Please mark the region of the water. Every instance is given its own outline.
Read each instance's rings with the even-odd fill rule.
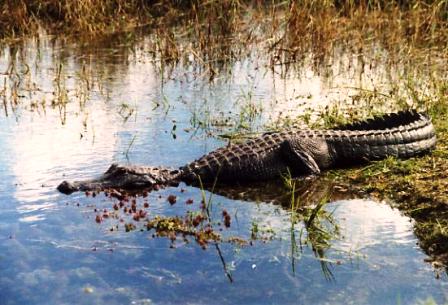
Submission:
[[[225,195],[225,191],[212,196],[212,219],[221,223],[224,208],[232,217],[231,228],[215,225],[225,239],[235,235],[248,241],[256,225],[259,237],[251,246],[228,243],[210,244],[205,251],[191,238],[185,243],[180,237],[172,244],[168,238],[152,238],[152,232],[140,231],[143,222],[135,222],[137,230],[126,232],[119,218],[132,222],[129,216],[118,213],[118,219],[109,218],[98,224],[94,217],[106,208],[110,213],[115,202],[101,194],[94,198],[79,194],[64,196],[54,189],[60,181],[92,177],[104,171],[112,162],[180,166],[227,142],[211,135],[261,130],[264,123],[275,121],[278,116],[292,116],[331,105],[341,95],[349,96],[353,87],[383,84],[388,78],[379,70],[340,68],[344,61],[333,63],[333,77],[324,76],[306,65],[299,73],[282,77],[269,71],[261,60],[245,60],[231,64],[230,74],[220,75],[210,83],[196,74],[194,68],[177,67],[161,76],[160,63],[149,55],[144,36],[136,45],[118,44],[100,48],[65,44],[45,39],[25,43],[13,70],[9,64],[14,50],[4,50],[0,61],[1,81],[6,102],[0,124],[0,200],[2,207],[0,215],[0,304],[211,304],[414,304],[431,298],[441,304],[448,301],[446,273],[438,279],[412,232],[412,221],[387,205],[365,199],[339,200],[324,206],[327,213],[317,220],[330,234],[322,240],[308,232],[301,221],[291,229],[291,215],[286,207],[252,196]],[[149,217],[183,215],[190,211],[199,211],[202,190],[183,185],[167,188],[136,199],[140,208],[147,201]],[[306,237],[329,244],[314,253],[312,243],[299,245]],[[261,186],[252,193],[283,192],[274,185],[271,189]],[[171,206],[167,201],[168,194],[177,196],[177,203]],[[184,204],[190,197],[194,202],[190,205]]]

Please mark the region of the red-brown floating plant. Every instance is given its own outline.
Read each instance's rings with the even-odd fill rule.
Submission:
[[[167,199],[170,204],[172,205],[176,203],[177,199],[178,198],[174,195],[169,195]]]
[[[224,223],[227,228],[229,228],[231,224],[231,218],[229,214],[227,214],[224,218]]]

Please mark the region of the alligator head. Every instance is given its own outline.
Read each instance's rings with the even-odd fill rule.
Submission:
[[[109,168],[103,175],[96,179],[70,182],[64,180],[57,188],[59,191],[65,194],[70,194],[76,191],[98,191],[110,188],[123,189],[151,188],[157,185],[167,185],[176,183],[181,171],[167,168],[125,165],[112,164]]]

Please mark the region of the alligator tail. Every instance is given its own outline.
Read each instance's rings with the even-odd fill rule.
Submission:
[[[389,114],[382,117],[378,117],[357,123],[345,125],[335,130],[331,130],[326,136],[326,141],[334,148],[334,154],[340,163],[354,163],[365,160],[378,160],[393,156],[400,158],[407,158],[420,155],[434,148],[436,143],[436,137],[433,125],[429,117],[425,114],[412,111],[404,111],[397,113]]]

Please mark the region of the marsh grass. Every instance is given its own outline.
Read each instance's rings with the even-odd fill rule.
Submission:
[[[0,38],[12,38],[36,34],[39,28],[43,28],[50,32],[76,34],[78,38],[91,35],[97,36],[126,31],[142,25],[150,25],[155,34],[153,42],[156,51],[165,62],[177,62],[192,57],[199,63],[208,76],[213,78],[221,67],[230,61],[239,59],[250,54],[252,43],[260,44],[272,54],[271,61],[272,65],[301,62],[310,51],[316,63],[322,63],[332,52],[334,45],[342,41],[350,41],[351,47],[360,52],[373,37],[381,37],[380,42],[385,49],[405,54],[411,49],[423,47],[446,48],[448,13],[448,0],[424,1],[420,0],[406,1],[354,1],[350,0],[318,1],[307,0],[295,1],[275,1],[269,2],[233,0],[192,1],[88,0],[78,1],[66,0],[62,1],[48,0],[43,1],[21,0],[4,2],[0,8]]]
[[[150,38],[145,49],[153,59],[160,72],[162,82],[170,77],[175,67],[180,65],[191,68],[193,78],[213,82],[217,76],[232,74],[232,64],[250,57],[256,52],[266,57],[273,72],[285,77],[302,69],[305,61],[311,59],[317,73],[322,73],[324,67],[333,63],[329,60],[335,56],[335,48],[342,46],[352,53],[371,61],[385,60],[384,65],[411,67],[417,62],[416,71],[435,66],[443,67],[447,57],[444,51],[447,46],[448,32],[447,1],[409,1],[406,5],[399,1],[296,1],[268,2],[227,0],[223,1],[131,1],[113,0],[57,1],[49,0],[43,1],[21,0],[4,2],[0,7],[0,37],[6,39],[22,37],[26,35],[39,37],[42,28],[49,32],[104,46],[113,41],[129,46],[129,52],[134,52],[132,45],[137,36],[128,30],[137,26],[149,24]],[[9,114],[21,103],[21,96],[41,88],[31,88],[34,82],[29,68],[40,61],[30,62],[21,56],[24,46],[19,43],[10,48],[10,68],[7,72],[8,82],[1,91],[5,112]],[[92,74],[96,68],[81,62],[78,73],[79,86],[74,94],[81,107],[85,105],[95,84],[101,92],[105,89],[101,80],[102,68]],[[59,77],[55,83],[56,100],[51,103],[61,108],[61,113],[68,101],[75,100],[63,85],[64,77]],[[263,110],[254,101],[242,108],[239,126],[243,129]],[[367,108],[373,109],[379,100],[387,100],[391,95],[389,89],[370,92],[365,88],[360,88],[359,99],[375,101]],[[414,76],[406,69],[395,91],[399,91],[404,86],[417,89],[411,97],[417,101],[421,86],[408,81],[417,81],[420,75]],[[32,101],[33,108],[41,104],[42,98]],[[245,94],[244,100],[252,100],[249,89]],[[209,122],[200,118],[199,123],[207,127]],[[78,51],[81,58],[86,50],[81,46]],[[378,49],[386,52],[386,56],[378,55]],[[55,70],[59,69],[59,62],[55,60]],[[336,123],[330,120],[327,125]]]
[[[70,33],[87,33],[92,34],[119,31],[134,26],[142,21],[142,17],[147,13],[147,6],[140,1],[135,1],[114,0],[110,1],[90,0],[75,1],[67,0],[62,1],[50,0],[39,1],[27,0],[20,0],[18,1],[4,1],[0,7],[0,23],[1,27],[0,36],[7,38],[15,38],[23,35],[35,33],[41,27],[57,31],[62,31]]]
[[[255,131],[260,125],[259,120],[263,112],[263,106],[261,101],[257,101],[253,95],[254,90],[251,86],[248,90],[241,89],[239,94],[236,97],[235,101],[231,101],[232,107],[226,112],[222,111],[217,111],[212,107],[213,103],[211,103],[206,99],[202,102],[193,104],[190,110],[191,114],[190,119],[191,130],[193,130],[195,135],[202,133],[208,136],[218,136],[223,139],[228,139],[231,141],[238,141],[246,139],[259,134]]]

